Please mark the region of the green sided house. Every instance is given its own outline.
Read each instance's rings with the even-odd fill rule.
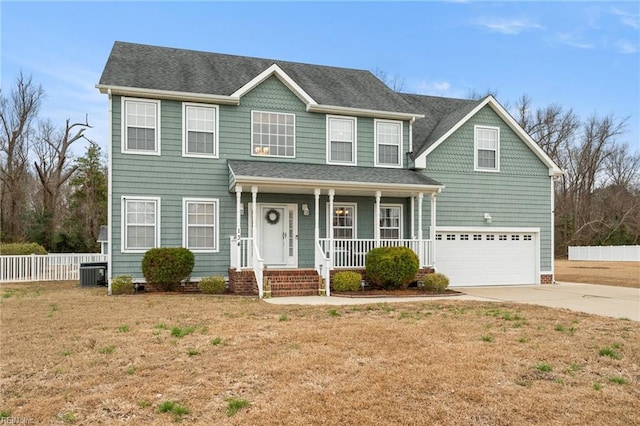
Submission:
[[[395,93],[368,71],[115,42],[97,88],[109,98],[109,214],[108,235],[110,278],[127,273],[142,283],[141,260],[148,248],[186,246],[197,256],[191,282],[210,275],[228,275],[232,292],[262,295],[267,287],[276,295],[318,294],[319,284],[327,295],[332,272],[363,269],[366,252],[377,246],[408,246],[419,255],[423,274],[433,270],[448,274],[452,286],[534,284],[553,282],[553,180],[562,172],[492,96],[477,101]]]

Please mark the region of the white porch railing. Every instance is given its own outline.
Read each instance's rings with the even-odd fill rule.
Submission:
[[[315,260],[316,270],[320,276],[324,279],[325,285],[325,292],[326,296],[330,296],[330,259],[326,253],[323,249],[319,241],[315,245]]]
[[[263,281],[264,261],[260,256],[258,247],[256,239],[251,239],[252,241],[253,254],[252,259],[252,265],[253,269],[256,279],[258,288],[259,298],[262,299],[263,297]]]
[[[260,255],[257,243],[253,238],[241,237],[243,238],[238,239],[234,236],[230,236],[230,267],[238,270],[249,269],[253,270],[257,284],[260,298],[263,298],[263,281],[264,261]]]
[[[54,281],[75,280],[79,280],[79,269],[81,263],[98,262],[107,262],[107,255],[85,253],[87,254],[59,254],[37,255],[7,255],[0,256],[0,282]]]
[[[398,246],[411,248],[419,257],[421,267],[432,266],[432,261],[431,257],[432,251],[432,240],[400,239],[382,239],[378,241],[374,239],[333,239],[333,268],[364,268],[366,255],[372,249],[378,247],[396,247]],[[319,240],[320,249],[325,256],[329,258],[330,244],[330,239],[324,238]]]

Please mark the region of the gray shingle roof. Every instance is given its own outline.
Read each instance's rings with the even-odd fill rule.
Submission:
[[[356,184],[360,183],[367,184],[391,184],[416,186],[443,186],[440,183],[413,170],[403,169],[393,169],[331,165],[307,164],[266,161],[229,160],[228,165],[234,176],[277,179],[285,179],[310,182],[329,181],[351,183]]]
[[[268,59],[222,54],[121,42],[115,42],[100,80],[99,85],[161,90],[227,96],[233,93],[270,66],[275,63],[319,104],[343,107],[407,113],[416,113],[415,108],[399,94],[395,93],[369,71],[299,63]]]
[[[484,100],[471,100],[439,97],[409,94],[400,94],[419,111],[426,117],[415,121],[413,129],[413,149],[412,158],[415,158],[427,149],[455,125]]]

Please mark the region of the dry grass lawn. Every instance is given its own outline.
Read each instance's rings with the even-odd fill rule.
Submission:
[[[640,262],[606,262],[584,261],[569,261],[565,259],[555,261],[555,277],[556,281],[621,286],[640,288]]]
[[[455,300],[336,307],[320,306],[276,306],[248,297],[156,294],[108,297],[104,288],[82,289],[74,283],[30,283],[0,285],[1,378],[0,411],[5,418],[38,424],[174,424],[301,425],[305,424],[350,425],[394,424],[399,425],[513,425],[524,424],[569,425],[599,424],[620,425],[640,424],[640,323],[528,305],[469,302]]]

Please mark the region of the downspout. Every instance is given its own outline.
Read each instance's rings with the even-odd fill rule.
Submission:
[[[111,89],[107,89],[108,99],[108,157],[107,161],[108,163],[108,221],[107,225],[108,229],[107,236],[108,251],[107,256],[107,269],[108,295],[112,295],[112,284],[113,268],[112,255],[114,247],[113,246],[112,230],[113,212],[112,206],[113,194],[112,183],[113,169],[112,165],[113,153],[113,136],[112,132],[113,124],[113,119],[112,96]]]

